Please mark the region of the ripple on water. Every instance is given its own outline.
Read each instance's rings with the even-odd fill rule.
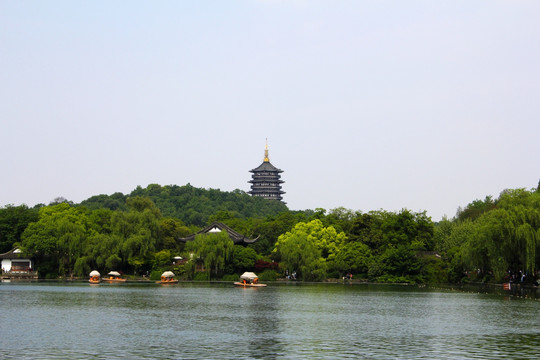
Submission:
[[[409,287],[317,285],[289,286],[273,286],[263,289],[239,289],[222,285],[182,284],[165,288],[153,285],[137,285],[101,286],[48,284],[0,285],[1,322],[0,359],[67,359],[192,359],[205,358],[235,359],[354,358],[385,359],[540,359],[540,327],[536,320],[539,303],[534,301],[511,301],[499,296],[463,293],[445,290],[423,290]],[[33,341],[20,341],[30,337]]]

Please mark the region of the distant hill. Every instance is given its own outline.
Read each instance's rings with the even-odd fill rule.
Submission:
[[[176,218],[182,220],[185,224],[201,226],[205,225],[209,217],[220,211],[232,212],[243,218],[262,218],[275,215],[288,210],[287,206],[280,202],[251,196],[245,192],[237,189],[231,192],[222,191],[218,189],[210,189],[196,188],[189,184],[183,186],[173,185],[162,186],[157,184],[151,184],[144,188],[139,186],[128,195],[117,193],[110,195],[97,195],[81,202],[80,205],[93,209],[107,208],[113,210],[127,210],[126,201],[127,197],[140,196],[149,197],[161,211],[163,216]]]

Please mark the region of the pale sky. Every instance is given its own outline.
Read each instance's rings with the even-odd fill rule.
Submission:
[[[509,188],[535,188],[540,178],[540,1],[277,1],[0,1],[0,127],[2,167],[0,178],[0,206],[45,203],[61,196],[77,203],[97,194],[129,193],[138,185],[191,185],[203,188],[249,191],[250,170],[262,164],[267,137],[271,163],[282,170],[284,198],[291,210],[344,207],[352,210],[425,211],[435,220],[454,216],[458,207]]]

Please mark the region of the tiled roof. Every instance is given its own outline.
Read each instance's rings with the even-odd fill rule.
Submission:
[[[270,163],[265,161],[258,167],[254,169],[250,170],[250,172],[266,171],[275,172],[283,172],[282,170],[277,168]]]
[[[177,239],[184,242],[195,240],[194,239],[197,235],[210,233],[217,232],[226,231],[229,236],[235,244],[239,244],[244,245],[253,243],[257,241],[258,237],[254,239],[250,239],[237,232],[228,226],[222,223],[218,222],[213,222],[213,223],[196,233],[184,238]]]
[[[8,252],[1,254],[0,255],[0,259],[11,259],[24,258],[28,258],[28,257],[23,255],[21,250],[18,248],[14,248]]]

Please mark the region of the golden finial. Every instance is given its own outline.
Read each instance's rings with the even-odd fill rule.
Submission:
[[[264,162],[269,162],[268,147],[268,142],[266,137],[266,142],[265,153]]]

